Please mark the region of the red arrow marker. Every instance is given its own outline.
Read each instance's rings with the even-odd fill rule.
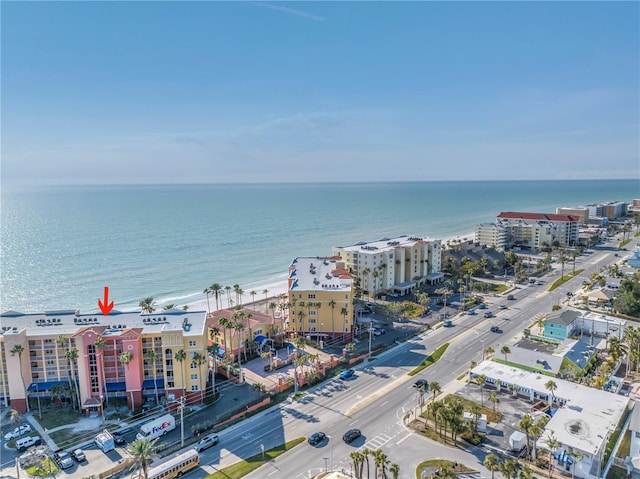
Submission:
[[[104,288],[104,303],[101,302],[103,301],[98,300],[98,305],[101,310],[105,316],[107,316],[114,306],[114,302],[108,303],[108,293],[109,289],[106,285]]]

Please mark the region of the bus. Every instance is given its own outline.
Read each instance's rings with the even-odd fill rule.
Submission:
[[[191,449],[179,454],[163,463],[151,468],[148,472],[147,479],[172,479],[177,477],[181,477],[185,473],[199,465],[199,454],[195,449]],[[139,474],[135,479],[139,479],[143,476]]]

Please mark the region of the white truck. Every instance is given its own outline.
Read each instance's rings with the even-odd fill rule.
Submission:
[[[99,434],[95,437],[94,442],[99,449],[106,453],[115,449],[115,442],[113,437],[109,431],[105,429],[102,433]]]
[[[509,451],[519,452],[523,450],[526,446],[526,435],[519,431],[514,431],[509,438]]]
[[[140,431],[136,436],[137,439],[154,439],[163,435],[176,428],[175,418],[170,414],[166,414],[156,419],[142,425]]]

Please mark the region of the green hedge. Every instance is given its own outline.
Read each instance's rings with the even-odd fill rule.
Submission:
[[[449,343],[445,343],[440,346],[430,355],[418,366],[407,374],[410,376],[413,376],[434,363],[439,360],[449,346]]]

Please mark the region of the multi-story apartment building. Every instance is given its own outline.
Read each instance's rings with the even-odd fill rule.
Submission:
[[[627,214],[628,204],[624,202],[618,201],[612,201],[612,202],[593,204],[589,204],[584,207],[588,209],[591,216],[598,217],[613,219],[621,218]]]
[[[544,245],[574,246],[578,244],[580,219],[578,216],[537,213],[501,212],[496,219],[497,224],[506,228],[508,234],[507,245],[533,250],[540,250]]]
[[[495,223],[484,223],[476,225],[475,231],[475,243],[495,248],[498,251],[505,251],[508,244],[508,232],[506,227]]]
[[[292,262],[289,268],[288,285],[288,293],[289,305],[288,316],[285,320],[285,328],[290,334],[301,335],[318,338],[348,338],[352,335],[354,326],[353,303],[353,277],[346,268],[344,261],[339,257],[297,257]]]
[[[204,311],[173,310],[151,313],[111,311],[110,315],[84,314],[74,310],[49,311],[38,314],[26,314],[10,311],[1,314],[0,349],[0,400],[21,412],[26,411],[40,400],[59,396],[66,389],[65,395],[77,397],[83,410],[100,409],[104,402],[117,397],[125,399],[130,409],[140,407],[147,398],[154,398],[156,393],[169,400],[185,396],[188,402],[202,401],[208,377],[207,332]]]
[[[580,224],[584,226],[588,224],[589,218],[589,208],[585,207],[560,207],[556,209],[556,215],[566,215],[575,216],[580,219]]]
[[[378,241],[358,243],[350,246],[338,246],[333,248],[333,255],[338,256],[345,262],[347,269],[360,278],[362,290],[364,294],[375,296],[378,292],[394,292],[405,294],[424,282],[433,283],[442,281],[443,277],[441,270],[441,241],[427,238],[403,235],[395,238],[384,238]]]

